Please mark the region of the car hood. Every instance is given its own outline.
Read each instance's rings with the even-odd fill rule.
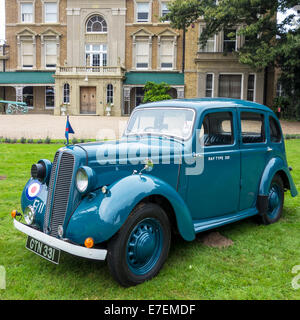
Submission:
[[[154,137],[150,138],[131,139],[123,138],[119,140],[102,142],[87,143],[68,147],[79,156],[81,157],[81,165],[87,165],[95,171],[98,181],[97,188],[104,185],[108,185],[130,174],[135,170],[139,171],[143,169],[145,165],[145,159],[150,158],[153,162],[156,168],[164,163],[171,163],[182,154],[184,145],[182,141],[171,139],[164,137]],[[154,170],[151,174],[155,174],[158,170]]]

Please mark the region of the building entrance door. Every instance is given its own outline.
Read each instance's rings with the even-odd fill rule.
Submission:
[[[96,87],[81,87],[80,90],[80,113],[83,114],[96,114]]]

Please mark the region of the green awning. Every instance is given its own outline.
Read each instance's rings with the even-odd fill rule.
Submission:
[[[29,72],[0,72],[0,85],[3,84],[54,84],[55,80],[53,76],[55,72],[31,72],[27,71]]]
[[[184,85],[184,74],[182,73],[164,72],[129,72],[125,74],[126,78],[124,84],[127,85],[144,85],[149,81],[151,81],[157,83],[165,82],[169,85]]]

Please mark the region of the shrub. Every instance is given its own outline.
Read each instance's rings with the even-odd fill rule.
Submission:
[[[22,144],[25,144],[27,140],[25,139],[27,138],[22,137],[20,140],[21,145]]]
[[[47,136],[44,142],[46,144],[50,144],[51,142],[51,138]]]

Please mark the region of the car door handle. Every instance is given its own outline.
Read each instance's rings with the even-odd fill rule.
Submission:
[[[267,147],[267,152],[270,152],[274,150],[270,147]]]
[[[193,158],[202,158],[203,156],[203,154],[201,153],[197,153],[193,152],[192,154]]]

